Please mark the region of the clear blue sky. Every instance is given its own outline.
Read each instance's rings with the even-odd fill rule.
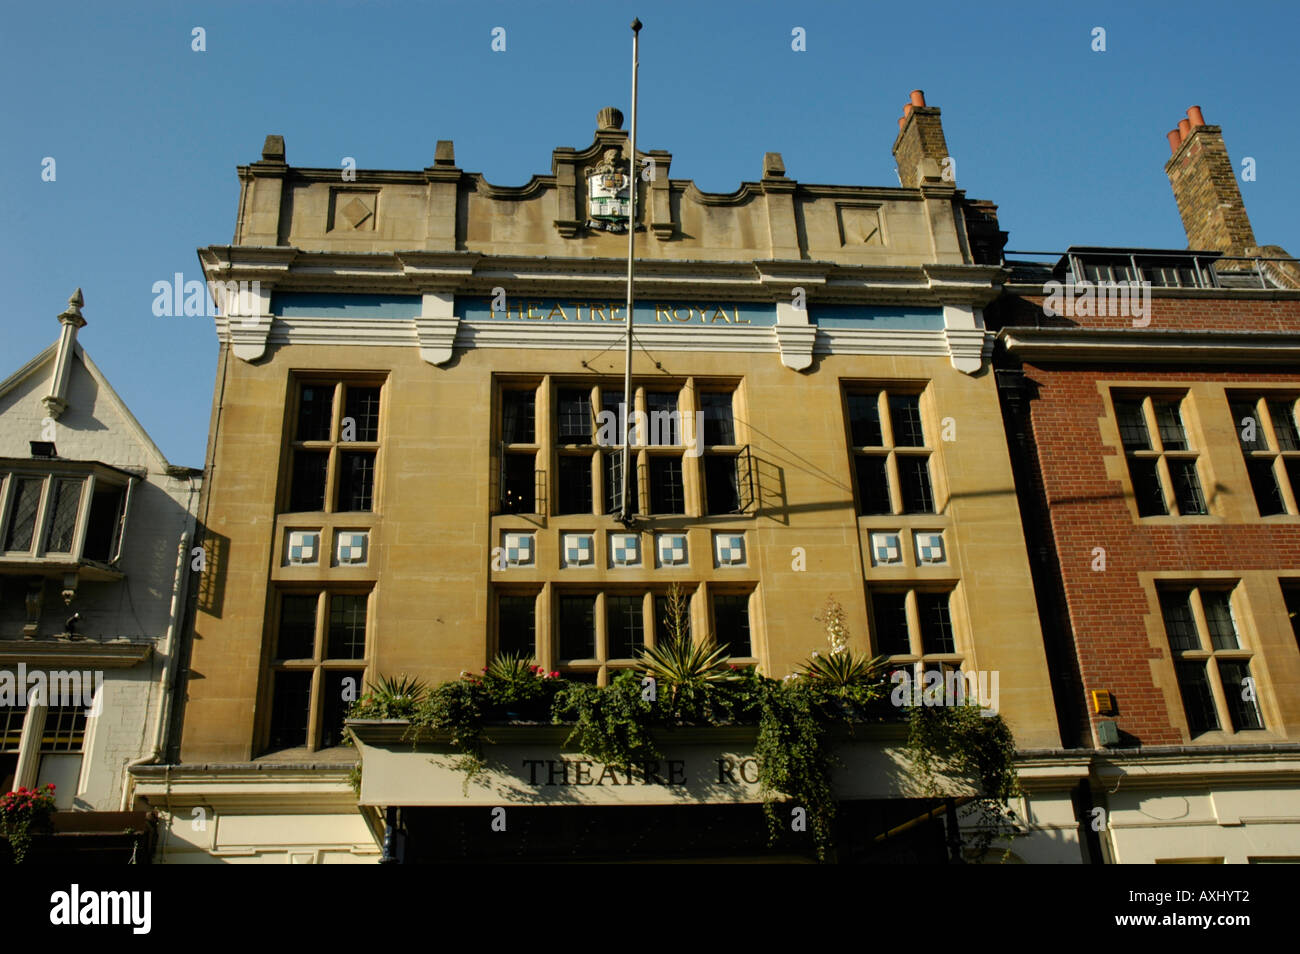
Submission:
[[[940,108],[960,187],[997,203],[1013,248],[1058,250],[1072,244],[1187,247],[1163,165],[1169,154],[1165,134],[1193,103],[1224,130],[1231,158],[1255,157],[1258,180],[1241,184],[1257,238],[1300,255],[1296,48],[1300,9],[1293,3],[1115,3],[599,2],[260,2],[6,4],[0,30],[3,137],[0,248],[9,300],[0,317],[0,377],[9,374],[57,337],[55,317],[76,285],[87,296],[81,341],[173,463],[203,464],[217,347],[210,319],[153,317],[151,285],[179,271],[200,279],[195,248],[232,240],[238,191],[235,166],[257,160],[266,133],[284,134],[291,165],[332,166],[353,155],[361,168],[418,169],[432,163],[436,139],[454,139],[459,167],[508,186],[549,171],[553,147],[589,145],[598,107],[629,105],[629,21],[642,18],[640,146],[671,151],[673,177],[692,178],[706,191],[732,191],[741,180],[759,178],[764,151],[782,152],[789,175],[805,182],[897,185],[890,149],[907,92],[918,87]],[[506,52],[491,52],[491,30],[506,28]],[[807,52],[791,51],[791,30],[805,28]],[[191,51],[191,29],[206,29],[206,52]],[[1091,51],[1091,30],[1106,29],[1106,52]],[[40,179],[45,156],[56,158],[56,181]]]

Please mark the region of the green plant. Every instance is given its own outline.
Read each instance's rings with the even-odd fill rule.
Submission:
[[[30,789],[21,787],[0,797],[0,835],[9,841],[14,864],[21,864],[25,859],[31,843],[31,830],[34,825],[38,827],[46,825],[55,808],[55,784],[49,783],[42,789]]]
[[[624,670],[604,688],[578,683],[567,683],[555,696],[552,711],[554,722],[574,721],[574,728],[564,743],[607,765],[624,766],[660,757],[649,730],[657,708],[643,691],[637,673]]]
[[[378,684],[370,683],[366,694],[351,707],[348,717],[362,719],[409,719],[416,713],[428,694],[428,686],[423,681],[403,675],[399,677],[383,677]]]
[[[490,704],[508,708],[527,709],[549,699],[551,691],[559,677],[559,672],[546,673],[530,656],[516,655],[497,655],[483,668],[482,686],[485,697]]]
[[[719,684],[734,682],[738,677],[725,648],[717,646],[713,638],[703,642],[693,642],[690,637],[686,616],[687,605],[685,596],[679,585],[675,582],[669,591],[665,621],[666,637],[654,646],[641,651],[635,670],[654,679],[653,697],[663,699],[668,717],[675,720],[706,717],[710,693],[705,691]]]

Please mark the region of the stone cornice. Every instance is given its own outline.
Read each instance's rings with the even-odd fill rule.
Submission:
[[[1161,363],[1212,363],[1291,364],[1300,362],[1300,335],[1265,332],[1204,332],[1101,329],[1012,327],[1001,330],[997,337],[1010,354],[1027,361],[1065,361]]]
[[[133,667],[147,659],[155,649],[152,642],[126,640],[104,641],[89,639],[68,639],[0,640],[0,666],[11,667],[24,662],[29,670],[82,668],[93,669],[120,669]]]

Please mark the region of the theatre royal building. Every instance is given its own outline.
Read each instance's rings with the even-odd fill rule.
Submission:
[[[486,776],[468,784],[445,760],[388,725],[344,726],[349,687],[403,674],[432,684],[476,672],[500,651],[529,652],[546,671],[604,686],[654,635],[671,584],[688,592],[691,632],[728,643],[734,661],[779,679],[827,642],[814,616],[831,595],[845,608],[853,650],[898,661],[997,674],[997,706],[1023,754],[1015,858],[1078,863],[1088,852],[1077,799],[1086,768],[1062,747],[983,313],[1000,291],[1002,242],[993,203],[968,198],[952,177],[939,112],[915,92],[893,137],[897,185],[816,185],[817,169],[787,168],[777,152],[752,157],[755,177],[727,193],[702,192],[666,149],[638,150],[633,178],[622,114],[605,107],[587,144],[557,147],[525,185],[497,185],[457,164],[481,161],[486,151],[439,141],[429,164],[404,172],[289,165],[283,138],[267,136],[260,160],[242,167],[234,241],[198,251],[209,283],[244,283],[256,306],[214,321],[220,350],[199,519],[203,556],[193,591],[168,763],[135,768],[130,779],[134,807],[161,812],[160,862],[374,863],[383,860],[623,860],[619,832],[641,832],[640,858],[765,857],[750,736],[724,728],[665,741],[665,766],[639,784],[584,764],[568,769],[563,727],[494,731]],[[842,752],[836,792],[849,819],[905,819],[916,793],[898,763],[899,733],[864,734]],[[616,520],[622,456],[591,422],[625,403],[641,423],[631,447],[631,522]],[[636,297],[630,393],[623,395],[627,214],[636,188]]]

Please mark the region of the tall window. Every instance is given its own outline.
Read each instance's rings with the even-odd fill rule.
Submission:
[[[1208,512],[1197,468],[1197,454],[1191,447],[1183,422],[1180,397],[1117,395],[1114,400],[1116,415],[1139,515],[1143,517],[1166,515],[1200,515]]]
[[[712,593],[714,637],[718,646],[724,648],[731,657],[753,657],[750,620],[750,594]]]
[[[503,594],[497,597],[497,653],[501,655],[514,655],[538,658],[536,642],[536,594]]]
[[[1241,645],[1232,605],[1232,589],[1207,585],[1203,586],[1161,588],[1159,595],[1162,615],[1190,734],[1194,737],[1221,728],[1223,714],[1234,732],[1262,729],[1263,724],[1258,703],[1258,689],[1250,669],[1251,653]]]
[[[362,695],[367,658],[367,593],[329,591],[321,592],[283,592],[278,595],[275,619],[275,640],[270,675],[271,683],[270,750],[304,747],[313,750],[343,745],[343,721],[350,703]]]
[[[870,597],[873,640],[875,652],[902,661],[960,664],[949,591],[924,589],[906,590],[875,590]]]
[[[845,395],[858,501],[858,513],[865,515],[935,513],[936,509],[930,470],[930,451],[922,421],[919,394],[853,387]]]
[[[1289,624],[1297,643],[1297,648],[1300,648],[1300,581],[1282,581],[1281,585]]]
[[[732,393],[704,391],[697,395],[703,418],[704,451],[702,456],[705,498],[703,512],[707,515],[720,515],[738,513],[742,508],[741,475],[741,448],[737,442]]]
[[[1297,424],[1296,401],[1293,397],[1270,397],[1250,396],[1229,397],[1229,405],[1259,513],[1263,516],[1300,512],[1300,435]]]
[[[310,381],[299,384],[293,434],[287,511],[292,512],[371,512],[374,508],[375,470],[379,445],[380,385],[372,383]]]
[[[498,509],[504,513],[538,513],[540,501],[537,460],[540,447],[536,425],[536,386],[504,388],[501,393],[499,498]]]

